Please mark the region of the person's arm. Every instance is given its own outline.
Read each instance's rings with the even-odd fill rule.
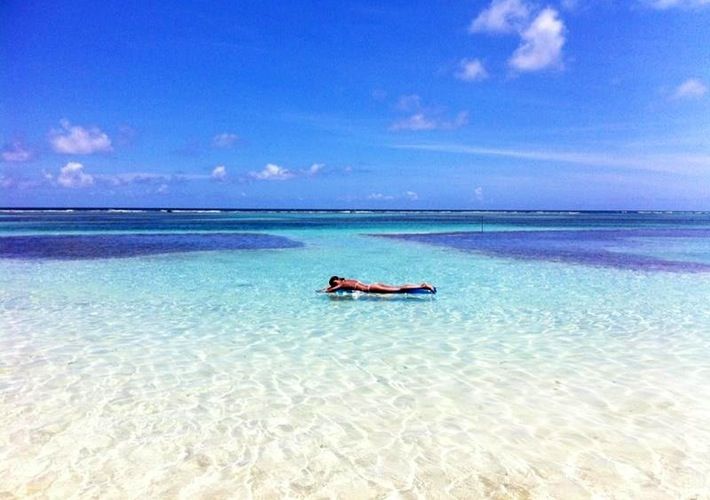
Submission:
[[[339,283],[339,284],[329,287],[325,289],[325,293],[331,293],[338,290],[342,288],[342,284]]]

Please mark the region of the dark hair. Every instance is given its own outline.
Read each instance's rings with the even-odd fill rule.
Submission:
[[[344,279],[337,276],[333,275],[329,280],[329,286],[334,286],[336,280],[340,280]]]

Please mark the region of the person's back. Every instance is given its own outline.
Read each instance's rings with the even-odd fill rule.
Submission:
[[[331,293],[338,291],[357,291],[375,293],[405,293],[414,292],[418,290],[426,290],[432,293],[436,293],[436,288],[428,283],[423,283],[419,285],[414,284],[396,285],[390,285],[382,283],[366,284],[354,279],[348,279],[336,276],[332,276],[329,281],[329,286],[324,292]]]
[[[369,286],[357,280],[333,276],[329,281],[329,287],[325,292],[331,292],[339,290],[346,291],[360,291],[367,292]]]

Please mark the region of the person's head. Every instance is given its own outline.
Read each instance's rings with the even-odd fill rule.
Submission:
[[[336,276],[332,276],[329,281],[329,286],[332,286],[330,287],[337,285],[339,282],[344,280],[344,278]]]

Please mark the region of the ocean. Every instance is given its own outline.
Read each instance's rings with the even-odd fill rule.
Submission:
[[[0,211],[0,497],[75,498],[421,498],[702,498],[710,492],[710,213],[642,212],[458,212],[102,210]],[[439,289],[435,296],[331,296],[319,292],[333,275],[394,284],[431,282]]]

